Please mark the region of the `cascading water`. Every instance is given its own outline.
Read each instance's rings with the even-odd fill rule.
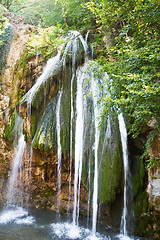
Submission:
[[[70,209],[70,205],[71,193],[71,189],[72,173],[72,163],[73,153],[72,155],[73,148],[72,143],[73,145],[73,119],[74,115],[73,102],[73,85],[74,77],[75,77],[73,73],[71,81],[71,110],[70,125],[70,167],[69,182],[69,197],[68,210]]]
[[[84,129],[83,114],[83,97],[82,82],[83,78],[82,77],[81,72],[78,72],[77,77],[77,87],[76,106],[76,113],[77,115],[76,120],[75,139],[75,164],[74,183],[74,203],[73,218],[73,222],[74,226],[77,222],[78,225],[79,207],[79,201],[80,195],[79,190],[80,192],[81,177],[82,167],[83,147],[83,133]],[[77,197],[77,193],[78,195],[78,200]]]
[[[45,83],[49,78],[53,76],[53,75],[58,73],[61,66],[60,57],[60,50],[57,55],[54,57],[48,60],[48,61],[41,76],[39,77],[37,81],[33,86],[22,99],[20,102],[20,104],[21,104],[26,101],[31,105],[32,103],[33,98],[39,89],[41,85]]]
[[[58,157],[58,163],[57,167],[58,179],[58,190],[57,207],[59,211],[60,203],[60,199],[61,183],[61,153],[62,155],[61,146],[61,142],[60,135],[61,131],[60,120],[60,109],[61,103],[62,93],[62,89],[59,94],[57,105],[56,112],[56,120],[57,136],[57,141]]]
[[[20,223],[24,223],[31,224],[34,222],[34,218],[32,216],[28,216],[28,212],[24,209],[22,208],[23,204],[23,197],[24,199],[23,192],[23,187],[24,181],[23,183],[22,169],[24,154],[24,153],[26,146],[25,138],[23,132],[23,126],[24,120],[15,113],[16,114],[15,125],[15,132],[17,133],[18,137],[18,142],[14,152],[13,164],[11,173],[8,184],[7,199],[7,203],[4,209],[0,215],[0,224],[7,224],[11,222],[14,222],[18,224]]]
[[[17,202],[16,195],[17,193],[21,188],[18,183],[20,180],[18,177],[19,172],[21,172],[21,168],[20,170],[22,164],[23,156],[26,145],[26,143],[24,139],[24,136],[22,132],[23,128],[23,122],[22,120],[18,115],[16,121],[19,122],[20,126],[20,133],[18,141],[18,144],[15,150],[14,155],[13,164],[11,174],[8,185],[7,200],[7,206],[11,205],[13,204],[14,206]],[[18,200],[21,204],[21,200],[22,201],[20,197],[21,195],[21,193],[18,193]]]
[[[90,192],[91,186],[91,158],[89,155],[89,162],[88,177],[88,186],[89,190],[88,197],[88,202],[87,217],[87,227],[89,227],[89,223],[90,211],[90,205],[91,191]]]
[[[98,119],[99,115],[99,110],[97,104],[98,101],[97,96],[97,90],[98,88],[97,83],[93,77],[92,78],[91,84],[93,99],[94,113],[95,121],[94,119],[95,125],[95,135],[94,152],[95,163],[94,175],[93,200],[93,208],[92,225],[92,234],[95,235],[96,231],[97,218],[98,204],[98,149],[99,143],[100,131],[98,127],[99,123]]]
[[[129,169],[128,156],[127,139],[127,131],[123,115],[121,112],[118,116],[119,126],[121,138],[122,149],[123,155],[124,173],[124,203],[123,212],[121,220],[121,230],[120,228],[121,234],[122,234],[126,237],[128,236],[127,223],[128,216],[127,201],[127,182],[129,185],[129,179],[130,173]]]

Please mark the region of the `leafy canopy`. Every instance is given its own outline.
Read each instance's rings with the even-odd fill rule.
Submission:
[[[6,6],[7,5],[9,9],[15,13],[15,14],[22,15],[25,17],[26,23],[37,25],[39,24],[44,27],[50,26],[57,25],[57,23],[63,25],[68,28],[76,29],[85,28],[93,23],[92,22],[92,12],[87,9],[82,6],[87,2],[89,1],[85,0],[67,0],[69,1],[61,0],[12,0],[8,1],[6,0],[2,0],[2,4]],[[6,1],[10,3],[6,4]]]
[[[133,1],[117,0],[98,0],[87,2],[86,6],[95,16],[97,23],[101,24],[101,32],[105,38],[109,32],[112,39],[112,47],[106,46],[98,60],[103,65],[104,69],[109,75],[111,80],[106,82],[109,94],[105,95],[102,100],[105,107],[104,116],[108,114],[110,108],[117,105],[117,108],[123,110],[130,126],[130,132],[135,137],[143,132],[150,131],[150,137],[147,142],[146,147],[148,149],[151,142],[160,129],[160,73],[159,69],[160,63],[160,7],[158,1],[154,0],[137,0]],[[107,56],[112,56],[113,61],[108,61]],[[148,127],[152,125],[152,128]]]

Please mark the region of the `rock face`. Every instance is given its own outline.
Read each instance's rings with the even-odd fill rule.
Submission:
[[[1,81],[0,104],[0,141],[1,145],[0,156],[0,174],[1,194],[2,192],[0,201],[4,203],[7,187],[6,189],[6,184],[11,167],[13,156],[13,145],[9,141],[5,141],[4,136],[4,128],[11,120],[9,116],[10,102],[10,97],[12,93],[14,81],[14,69],[15,65],[20,59],[23,53],[27,43],[29,35],[33,32],[35,28],[33,26],[25,25],[24,26],[23,21],[19,20],[21,18],[17,18],[11,13],[4,11],[3,12],[4,16],[8,18],[11,22],[8,26],[7,30],[10,29],[12,36],[12,31],[15,32],[11,42],[10,34],[5,36],[5,31],[3,36],[8,39],[4,39],[4,44],[6,41],[9,45],[10,40],[10,47],[9,51],[7,55],[6,64],[7,68],[3,68],[1,76]],[[5,57],[5,51],[1,51],[2,59]],[[4,48],[7,46],[5,45],[2,47]]]

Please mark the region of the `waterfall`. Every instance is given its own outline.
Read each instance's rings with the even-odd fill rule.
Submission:
[[[76,106],[76,113],[77,117],[76,117],[75,136],[75,163],[74,182],[74,192],[73,219],[73,223],[75,226],[76,222],[78,225],[79,207],[80,190],[81,178],[82,166],[83,146],[83,133],[84,129],[83,114],[83,89],[82,84],[83,76],[81,73],[81,71],[78,71],[77,74],[77,87]],[[77,198],[78,196],[78,200]]]
[[[57,207],[59,211],[60,204],[61,182],[61,140],[60,135],[61,131],[60,120],[60,111],[61,103],[62,93],[62,89],[59,93],[58,102],[57,101],[56,116],[56,122],[57,136],[57,140],[58,156],[58,162],[57,169],[58,185],[58,190]]]
[[[96,231],[97,218],[98,204],[98,149],[99,143],[100,131],[98,127],[99,123],[98,119],[99,115],[99,110],[97,104],[98,101],[97,96],[97,92],[98,86],[96,81],[92,76],[91,86],[92,90],[93,102],[94,109],[94,113],[95,135],[94,156],[95,160],[94,177],[93,196],[93,208],[92,225],[92,234],[95,235]]]
[[[21,125],[19,126],[20,130],[20,133],[18,141],[18,145],[17,146],[15,149],[14,154],[13,164],[11,173],[8,185],[7,200],[7,206],[11,205],[9,204],[13,204],[15,205],[17,201],[16,196],[17,193],[18,195],[18,196],[22,197],[22,193],[19,193],[17,192],[21,190],[21,186],[18,184],[21,179],[18,178],[19,171],[21,175],[21,168],[23,157],[24,152],[26,144],[25,139],[24,141],[24,136],[22,132],[23,128],[23,123],[22,119],[18,116],[16,116],[16,118],[15,122],[17,122]],[[20,197],[19,200],[20,203],[22,201]]]
[[[88,202],[87,217],[87,228],[89,225],[89,219],[90,213],[89,215],[90,205],[91,192],[90,187],[91,189],[91,158],[89,155],[89,159],[88,174],[88,186],[89,190],[88,197]]]
[[[74,115],[73,98],[73,82],[74,82],[76,67],[75,69],[76,61],[76,53],[78,49],[78,40],[76,37],[73,41],[72,50],[72,70],[71,87],[71,95],[70,97],[71,105],[70,109],[71,108],[70,125],[70,166],[69,183],[69,196],[68,211],[70,208],[71,190],[72,173],[72,164],[73,152],[72,154],[73,148],[73,119]]]
[[[33,86],[25,95],[20,102],[20,104],[26,101],[27,101],[27,103],[31,104],[34,96],[37,92],[42,84],[46,82],[50,77],[59,73],[59,70],[61,66],[60,55],[60,50],[57,55],[54,57],[48,60],[46,66],[43,71],[42,75],[39,77],[37,81]]]
[[[72,154],[73,146],[72,147],[73,142],[72,144],[73,138],[73,118],[74,114],[73,103],[73,87],[74,73],[71,80],[71,110],[70,125],[70,167],[69,182],[69,198],[68,211],[70,207],[71,192],[71,188],[72,174],[72,156],[73,158]]]
[[[127,206],[127,178],[129,169],[128,162],[128,158],[127,141],[127,132],[125,123],[122,112],[118,115],[119,125],[120,133],[121,137],[122,149],[123,154],[124,172],[124,204],[122,217],[121,222],[121,233],[125,235],[126,236],[128,235],[127,226],[127,219],[128,215]]]

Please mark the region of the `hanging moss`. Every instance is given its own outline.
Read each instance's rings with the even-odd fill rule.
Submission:
[[[23,95],[24,94],[22,89],[18,89],[17,94],[17,104],[22,97]]]
[[[65,80],[63,83],[62,95],[61,102],[61,114],[60,118],[61,122],[61,145],[63,154],[65,159],[69,159],[68,158],[70,154],[70,125],[71,107],[71,91],[69,85],[70,87],[71,76],[71,72],[69,67],[68,66],[65,70]]]
[[[112,177],[111,188],[112,200],[113,202],[116,198],[116,196],[119,192],[120,193],[123,180],[123,163],[122,156],[120,150],[120,146],[117,144],[115,151],[114,158],[113,156],[112,173]]]
[[[4,134],[3,137],[7,140],[11,142],[15,141],[14,140],[14,133],[15,119],[15,113],[14,113],[11,118],[11,122],[5,126]]]
[[[141,194],[140,192],[136,199],[136,204],[134,204],[134,209],[135,217],[137,217],[141,215],[143,213],[148,212],[148,206],[149,208],[148,201],[148,197],[146,192],[142,192]]]
[[[121,184],[123,177],[123,163],[121,155],[118,144],[112,157],[108,151],[105,158],[105,162],[102,164],[101,169],[100,186],[101,184],[100,191],[100,203],[104,203],[108,202],[112,203],[115,201],[116,197],[116,196],[121,190]]]
[[[146,186],[144,185],[145,177],[145,169],[143,161],[143,159],[135,158],[132,161],[134,160],[135,164],[137,161],[137,167],[132,174],[132,191],[134,202],[134,209],[135,217],[137,217],[144,213],[148,212],[149,207],[148,200],[148,195],[146,191]]]
[[[111,193],[111,166],[110,155],[111,154],[107,153],[106,160],[104,163],[104,167],[102,164],[102,168],[104,172],[103,173],[103,178],[101,174],[101,180],[100,197],[100,203],[102,203],[102,204],[107,202],[111,202],[112,201],[112,197],[110,193]]]
[[[34,148],[38,148],[41,152],[43,150],[47,152],[54,152],[57,145],[56,138],[56,127],[55,110],[56,106],[54,101],[51,101],[48,105],[45,112],[42,117],[35,134],[33,145]],[[35,121],[37,121],[33,119],[33,123]],[[35,129],[35,128],[36,127],[32,128]],[[55,101],[55,98],[54,99]]]

